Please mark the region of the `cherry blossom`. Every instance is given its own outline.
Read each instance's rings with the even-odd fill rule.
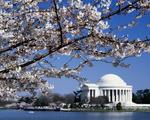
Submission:
[[[27,91],[33,94],[38,90],[46,93],[54,87],[48,83],[47,79],[64,77],[74,79],[76,79],[80,84],[89,81],[83,76],[79,76],[81,71],[86,66],[92,67],[94,61],[98,61],[110,63],[114,66],[128,67],[129,65],[124,63],[123,60],[132,56],[138,56],[145,52],[150,52],[150,43],[148,37],[133,40],[126,37],[117,36],[114,31],[120,32],[126,29],[131,29],[136,26],[144,16],[149,13],[150,8],[150,4],[149,0],[119,0],[115,3],[110,0],[91,0],[90,2],[82,0],[0,0],[0,87],[1,89],[0,94],[3,98],[12,97],[16,97],[17,92]],[[134,18],[129,23],[120,25],[119,22],[115,29],[111,24],[111,20],[113,17],[118,15],[123,16],[127,16],[133,14]],[[67,61],[60,64],[56,64],[59,58],[63,58],[67,56]],[[73,64],[74,59],[77,64]],[[147,23],[147,27],[149,27],[149,23]]]

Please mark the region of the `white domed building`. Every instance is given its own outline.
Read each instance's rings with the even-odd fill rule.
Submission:
[[[120,102],[123,106],[141,106],[132,102],[132,86],[127,84],[123,79],[118,76],[114,74],[106,74],[100,78],[96,84],[92,83],[84,83],[82,87],[81,88],[82,93],[81,94],[81,98],[82,100],[86,100],[90,101],[91,98],[94,98],[100,96],[107,96],[108,98],[109,103],[112,103],[112,105],[115,105]]]

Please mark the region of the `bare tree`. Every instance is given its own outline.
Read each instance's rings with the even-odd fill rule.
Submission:
[[[134,17],[132,21],[126,25],[120,25],[118,24],[116,32],[121,32],[120,29],[126,29],[134,27],[137,21],[140,22],[140,18],[149,13],[150,5],[150,0],[120,0],[111,3],[111,0],[92,0],[89,2],[82,0],[8,0],[0,0],[0,82],[1,96],[13,96],[18,91],[27,91],[34,93],[37,89],[41,89],[42,91],[46,91],[51,88],[45,79],[54,77],[61,78],[62,76],[75,79],[81,82],[86,81],[86,79],[77,75],[86,65],[91,66],[93,61],[100,61],[113,64],[115,66],[129,67],[125,63],[124,65],[123,60],[131,56],[135,56],[140,54],[143,52],[150,52],[150,44],[148,36],[142,39],[133,39],[122,38],[113,34],[112,35],[113,28],[109,21],[116,15],[122,16],[126,16],[133,14]],[[69,59],[64,63],[58,66],[53,63],[57,63],[56,59],[63,56],[68,56]],[[71,64],[74,59],[78,62],[77,66]]]

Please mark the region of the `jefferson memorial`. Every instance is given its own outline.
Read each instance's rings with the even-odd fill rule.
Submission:
[[[100,96],[107,96],[108,98],[108,102],[115,105],[120,102],[123,106],[146,106],[148,105],[140,104],[136,104],[132,102],[132,86],[127,84],[123,79],[118,76],[114,74],[107,74],[103,76],[96,82],[98,83],[84,83],[81,88],[82,93],[81,94],[81,98],[82,100],[86,100],[90,101],[91,98],[94,98]],[[149,104],[148,106],[150,106]]]

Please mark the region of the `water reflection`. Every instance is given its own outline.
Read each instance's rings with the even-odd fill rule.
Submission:
[[[99,117],[99,119],[108,120],[133,120],[133,114],[135,113],[131,112],[103,112],[105,113],[101,112],[103,113],[87,113],[88,118],[89,117],[92,117],[92,120],[98,120]]]
[[[150,113],[138,112],[47,112],[39,112],[29,113],[29,111],[25,111],[9,110],[0,110],[0,120],[149,120],[150,116]]]

